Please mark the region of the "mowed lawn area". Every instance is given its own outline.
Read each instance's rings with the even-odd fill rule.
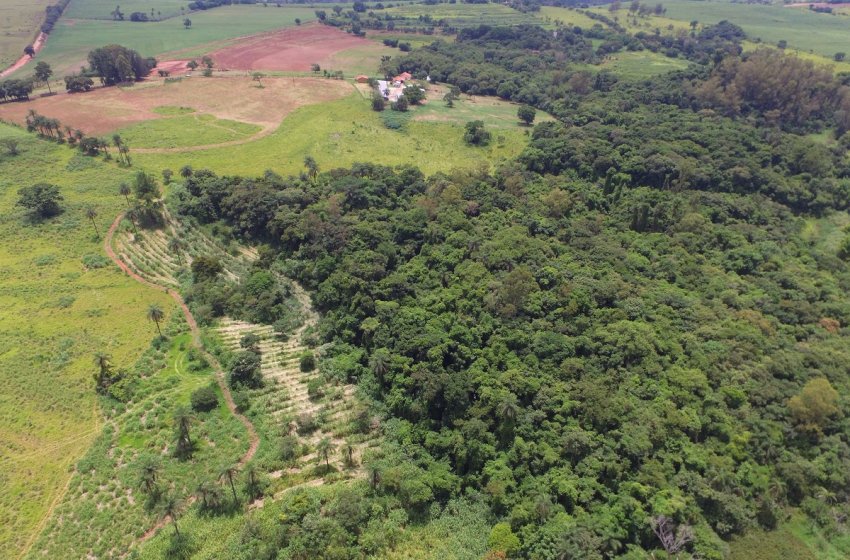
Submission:
[[[117,193],[118,184],[131,174],[113,164],[78,155],[73,149],[39,140],[15,128],[0,124],[0,138],[13,137],[20,139],[20,156],[0,155],[0,356],[0,488],[0,558],[15,558],[35,534],[52,505],[61,495],[76,461],[100,431],[100,416],[92,380],[94,352],[109,352],[118,368],[132,365],[155,335],[155,326],[144,318],[148,305],[156,303],[171,314],[171,298],[162,292],[144,287],[126,276],[106,258],[101,241],[84,212],[89,205],[97,211],[96,225],[101,236],[126,203]],[[41,223],[30,223],[16,203],[18,188],[40,182],[58,184],[64,197],[64,213]]]
[[[157,22],[140,23],[99,20],[61,18],[37,59],[46,61],[53,67],[56,76],[62,76],[79,70],[80,66],[87,64],[87,55],[95,47],[116,43],[138,51],[143,56],[160,56],[177,50],[184,56],[196,56],[200,53],[213,50],[213,44],[248,35],[295,25],[296,17],[307,23],[315,19],[314,9],[304,7],[264,7],[260,5],[226,6],[190,14],[192,28],[185,29],[180,17]],[[28,65],[14,75],[25,75],[33,70]],[[210,48],[199,48],[207,44]]]
[[[402,130],[389,130],[382,121],[382,115],[371,110],[367,99],[352,89],[352,94],[344,99],[299,108],[284,119],[279,128],[269,136],[242,145],[180,153],[136,153],[135,162],[157,173],[163,168],[178,169],[185,165],[212,169],[219,173],[253,175],[268,169],[285,174],[302,172],[304,157],[311,154],[323,169],[348,166],[355,162],[372,162],[388,165],[410,164],[418,166],[426,173],[479,166],[482,162],[495,164],[519,154],[528,142],[528,128],[518,126],[493,131],[492,145],[485,147],[469,147],[463,141],[464,122],[424,122],[416,120],[418,110],[424,115],[430,114],[427,109],[413,108]]]
[[[0,70],[4,69],[13,63],[23,54],[23,50],[27,45],[32,43],[38,34],[45,15],[45,7],[53,2],[49,0],[3,0],[0,4]]]

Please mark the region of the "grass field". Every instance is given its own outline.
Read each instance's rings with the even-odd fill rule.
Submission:
[[[78,70],[81,65],[86,64],[87,53],[95,47],[115,43],[134,49],[144,56],[157,56],[174,51],[182,51],[182,56],[196,55],[214,49],[202,46],[243,36],[294,25],[296,17],[307,23],[315,19],[314,9],[304,7],[264,8],[260,5],[239,5],[222,7],[191,14],[192,28],[186,31],[179,18],[157,22],[141,23],[86,20],[60,19],[45,46],[37,58],[51,64],[58,77]],[[26,67],[15,74],[25,74],[32,71]]]
[[[343,99],[323,104],[303,107],[290,114],[273,134],[243,145],[181,153],[136,153],[135,162],[156,172],[164,168],[178,169],[187,164],[195,168],[209,168],[221,173],[251,175],[269,169],[282,173],[299,173],[303,168],[304,157],[311,154],[323,169],[347,166],[354,162],[369,161],[389,165],[416,164],[426,173],[480,165],[482,161],[492,164],[517,155],[528,142],[524,127],[494,131],[494,139],[489,147],[477,148],[467,146],[463,141],[463,124],[456,122],[420,122],[415,120],[417,108],[410,113],[414,117],[402,131],[389,130],[383,124],[380,115],[370,110],[368,101],[356,92]]]
[[[632,32],[642,30],[646,31],[658,28],[663,32],[668,32],[671,26],[676,30],[690,30],[689,24],[693,19],[704,25],[726,20],[741,26],[751,39],[758,39],[770,45],[775,45],[781,40],[786,40],[789,46],[802,51],[809,51],[830,58],[837,52],[850,52],[850,33],[847,28],[850,23],[846,17],[815,13],[811,11],[786,8],[780,5],[733,3],[721,0],[670,0],[662,3],[667,10],[665,17],[638,18],[638,26],[633,25],[626,9],[615,12],[619,22]],[[591,9],[612,18],[606,6]]]
[[[786,558],[794,560],[843,560],[850,557],[850,537],[844,535],[828,538],[800,514],[795,514],[775,531],[754,531],[731,542],[729,560],[773,560],[779,558]]]
[[[7,125],[0,125],[0,137],[19,137],[22,153],[17,156],[0,155],[0,307],[0,383],[5,388],[0,396],[0,548],[1,558],[14,558],[31,537],[70,477],[70,468],[99,433],[100,414],[91,381],[93,353],[102,349],[112,355],[116,366],[132,366],[155,334],[154,326],[144,319],[148,305],[157,303],[170,311],[171,299],[163,293],[139,285],[109,264],[84,210],[89,204],[98,211],[97,225],[101,234],[125,204],[116,191],[118,183],[128,178],[129,173],[112,165],[81,156],[67,147],[46,143]],[[21,209],[15,207],[18,188],[46,180],[61,186],[66,212],[40,224],[28,224]]]
[[[505,26],[527,23],[531,24],[538,23],[538,18],[531,14],[525,14],[501,4],[468,4],[459,3],[455,4],[439,4],[435,5],[409,4],[386,9],[385,12],[394,16],[400,16],[417,20],[420,15],[430,15],[434,21],[445,20],[451,26],[460,28],[473,27],[484,24],[494,26],[498,25]],[[397,27],[404,27],[404,22],[396,22]]]
[[[523,131],[530,129],[519,121],[517,115],[518,104],[507,102],[495,97],[476,96],[462,95],[460,100],[454,102],[454,106],[450,108],[441,99],[449,89],[444,86],[430,86],[428,90],[429,101],[412,112],[412,119],[416,121],[462,125],[469,121],[480,120],[484,122],[487,127],[500,130]],[[555,119],[551,116],[538,110],[534,124]]]
[[[160,455],[163,467],[159,479],[182,497],[191,495],[199,481],[216,482],[223,468],[235,463],[248,446],[245,430],[224,405],[220,390],[218,407],[209,412],[195,414],[191,432],[198,446],[191,460],[180,461],[161,451],[173,445],[172,411],[179,405],[188,405],[191,392],[212,382],[211,369],[192,360],[190,334],[175,336],[163,349],[151,348],[144,357],[158,372],[143,381],[134,399],[125,407],[118,407],[110,417],[110,422],[80,463],[66,496],[30,553],[29,558],[84,558],[88,553],[100,559],[121,557],[160,516],[146,511],[143,506],[145,499],[138,486],[136,465],[142,453]],[[179,321],[173,321],[170,330],[176,332],[186,329],[181,316]]]
[[[542,6],[539,11],[539,15],[544,21],[549,20],[547,23],[560,22],[566,25],[577,26],[588,29],[596,25],[605,25],[576,10],[566,8],[550,6]]]
[[[124,15],[125,21],[129,22],[131,13],[140,11],[150,17],[153,8],[155,17],[164,19],[188,13],[190,18],[194,18],[194,13],[188,12],[186,7],[188,3],[181,0],[125,0],[118,2],[111,0],[73,0],[66,10],[64,17],[72,19],[84,19],[113,20],[112,13],[117,4],[120,5],[121,11]],[[138,23],[132,22],[133,25],[147,25],[144,23]]]
[[[44,8],[53,2],[49,0],[3,0],[0,4],[0,69],[4,69],[18,59],[23,53],[23,49],[35,39],[44,20]]]
[[[262,130],[261,126],[232,120],[218,119],[210,114],[192,114],[147,121],[136,124],[118,131],[128,145],[139,148],[170,148],[214,144],[245,139]]]

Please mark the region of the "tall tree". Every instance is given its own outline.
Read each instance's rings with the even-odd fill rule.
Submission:
[[[190,409],[184,406],[179,406],[174,412],[173,419],[177,436],[175,455],[183,459],[191,457],[193,450],[193,444],[190,434],[190,428],[193,421],[194,417]]]
[[[160,337],[162,337],[162,333],[160,327],[160,323],[164,318],[164,312],[161,307],[155,304],[149,306],[147,313],[147,318],[155,323]]]
[[[336,449],[336,446],[330,438],[324,437],[316,444],[316,452],[317,460],[324,460],[326,464],[326,470],[329,470],[329,458]]]
[[[237,494],[235,489],[234,478],[237,473],[238,473],[238,469],[234,464],[223,469],[221,473],[220,478],[227,480],[231,489],[232,493],[233,502],[236,503],[238,502]]]
[[[100,237],[99,230],[96,223],[95,219],[98,215],[98,214],[95,208],[91,206],[87,207],[85,212],[86,216],[91,222],[95,230],[96,234],[98,238]]]
[[[125,197],[126,202],[128,207],[131,207],[129,196],[132,192],[130,186],[126,183],[121,183],[119,186],[119,194]]]
[[[52,91],[50,87],[49,78],[52,76],[53,72],[49,64],[43,61],[37,63],[35,70],[35,75],[38,80],[46,84],[50,93],[52,94]]]
[[[173,493],[165,497],[161,506],[163,514],[171,519],[173,525],[175,530],[175,534],[180,535],[177,522],[177,518],[183,502]]]
[[[179,263],[182,267],[183,262],[182,257],[182,251],[184,248],[184,244],[181,240],[176,237],[172,237],[169,241],[167,247],[170,252],[176,255]]]
[[[319,167],[316,161],[312,156],[309,155],[304,158],[304,163],[307,173],[311,180],[315,180],[319,173]]]

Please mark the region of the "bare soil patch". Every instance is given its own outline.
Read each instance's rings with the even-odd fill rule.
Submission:
[[[341,51],[375,44],[369,40],[346,33],[337,28],[316,24],[283,29],[278,31],[247,37],[210,54],[218,68],[232,70],[303,71],[310,71],[313,63],[321,64],[330,57]]]
[[[21,103],[0,104],[0,119],[23,124],[28,111],[32,109],[43,115],[58,119],[65,125],[80,129],[89,134],[105,134],[137,122],[166,117],[155,112],[155,108],[163,106],[190,107],[200,113],[211,114],[219,118],[258,124],[268,131],[275,129],[286,115],[301,106],[335,100],[350,94],[353,88],[347,82],[317,78],[264,78],[262,88],[249,77],[195,77],[167,84],[162,80],[150,81],[128,88],[110,87],[79,94],[62,94]]]

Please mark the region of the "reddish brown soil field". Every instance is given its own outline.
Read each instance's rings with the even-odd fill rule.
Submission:
[[[352,48],[375,44],[364,38],[357,37],[335,28],[318,24],[287,28],[279,31],[244,38],[227,47],[211,53],[217,68],[234,70],[301,71],[310,71],[312,63],[322,63],[325,59],[338,52]]]
[[[89,134],[105,134],[137,122],[164,117],[152,109],[163,106],[190,107],[200,113],[211,114],[219,118],[258,124],[268,132],[277,127],[285,116],[300,106],[339,99],[354,92],[351,84],[343,81],[314,78],[265,78],[261,89],[248,77],[195,77],[168,84],[159,79],[142,82],[131,88],[108,87],[96,89],[88,93],[72,94],[63,93],[49,97],[34,99],[28,102],[0,104],[0,119],[23,124],[28,111],[32,109],[45,116],[58,119],[65,125],[80,129]]]

